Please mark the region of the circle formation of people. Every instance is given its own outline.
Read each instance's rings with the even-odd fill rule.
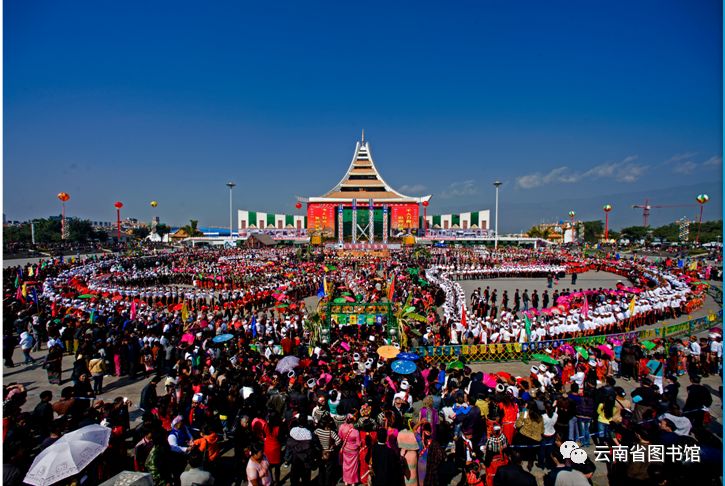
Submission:
[[[641,343],[631,339],[595,346],[546,348],[547,359],[524,374],[474,372],[468,362],[439,363],[414,352],[420,346],[537,342],[621,332],[690,314],[704,304],[706,267],[680,267],[670,258],[655,262],[609,255],[590,258],[573,250],[503,248],[499,250],[465,249],[395,250],[388,255],[276,248],[268,249],[226,249],[142,250],[133,255],[49,260],[5,270],[5,368],[14,367],[13,350],[20,346],[26,366],[34,363],[31,353],[42,351],[49,385],[32,411],[24,410],[29,390],[19,383],[4,386],[5,483],[70,484],[83,478],[97,484],[126,470],[149,473],[154,484],[306,484],[441,485],[453,483],[476,485],[538,485],[532,467],[542,470],[544,484],[589,484],[596,465],[590,460],[576,464],[558,448],[566,441],[605,449],[657,445],[681,447],[691,455],[642,464],[613,460],[607,463],[610,484],[679,484],[694,474],[706,482],[720,477],[722,445],[708,428],[712,398],[701,379],[722,373],[722,332],[714,327],[706,338],[662,339]],[[67,437],[86,431],[109,430],[104,443],[81,469],[41,480],[49,472],[50,456]],[[358,325],[333,320],[329,309],[363,303],[370,307],[389,305],[397,323],[373,319]],[[579,273],[602,270],[621,276],[615,289],[577,287]],[[497,293],[495,278],[546,279],[547,289],[540,295],[536,289]],[[122,397],[107,402],[99,398],[135,380],[147,380],[137,405]],[[679,377],[686,374],[691,382],[684,405],[679,399]],[[460,280],[482,280],[485,285],[466,296]],[[616,381],[638,380],[640,384],[628,395]],[[72,373],[64,378],[63,356],[72,355]],[[120,379],[103,387],[108,374]]]

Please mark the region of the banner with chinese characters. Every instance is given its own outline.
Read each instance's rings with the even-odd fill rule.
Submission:
[[[336,206],[334,204],[314,203],[309,203],[307,207],[308,226],[308,230],[313,230],[322,231],[326,233],[334,232],[335,218],[335,210]]]
[[[418,227],[419,217],[419,209],[417,204],[411,203],[406,204],[402,203],[400,204],[390,204],[389,209],[391,213],[391,228],[396,230],[401,229],[415,229]]]

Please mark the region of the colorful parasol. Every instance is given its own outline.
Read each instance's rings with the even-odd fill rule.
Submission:
[[[508,382],[509,381],[512,379],[512,375],[509,373],[504,371],[500,371],[495,374],[500,378],[503,379]]]
[[[614,352],[611,348],[606,345],[600,345],[596,348],[599,349],[602,354],[607,355],[610,359],[615,357],[614,356]]]
[[[483,378],[483,384],[490,388],[495,388],[497,381],[497,375],[493,374],[484,373]]]
[[[413,373],[417,367],[414,361],[406,360],[397,360],[391,363],[391,370],[396,373],[406,375]]]
[[[575,351],[574,347],[569,344],[564,344],[559,347],[559,350],[563,352],[564,353],[573,355],[576,354],[576,349]]]
[[[589,354],[587,350],[582,346],[576,346],[575,349],[584,359],[588,359],[589,358]]]
[[[538,360],[544,363],[555,365],[559,364],[559,362],[555,359],[545,354],[534,354],[533,356],[532,354],[532,359]]]
[[[462,369],[464,368],[464,364],[461,361],[457,360],[448,364],[446,368],[449,370],[454,369]]]
[[[393,346],[388,345],[386,346],[382,346],[377,349],[377,354],[381,357],[387,359],[392,359],[396,357],[400,353],[399,349]]]
[[[650,350],[654,349],[656,346],[656,344],[654,342],[650,341],[643,341],[641,344],[645,349]]]
[[[233,339],[235,337],[231,334],[221,334],[216,336],[211,340],[215,343],[223,343]]]

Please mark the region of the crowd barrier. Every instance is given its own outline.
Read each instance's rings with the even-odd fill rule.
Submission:
[[[676,324],[659,326],[654,328],[607,335],[585,336],[566,339],[541,341],[528,343],[507,343],[471,345],[425,346],[411,348],[412,352],[416,353],[429,363],[446,363],[457,360],[469,363],[499,362],[508,361],[530,361],[533,354],[540,353],[547,349],[554,349],[564,344],[577,345],[594,345],[603,344],[613,340],[625,340],[635,338],[641,341],[683,335],[690,335],[710,328],[722,321],[723,313],[722,309],[717,312],[703,317]]]

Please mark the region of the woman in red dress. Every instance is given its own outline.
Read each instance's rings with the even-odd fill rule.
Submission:
[[[500,407],[503,411],[502,426],[502,431],[510,445],[512,443],[515,430],[515,423],[518,416],[518,406],[514,400],[513,396],[508,392],[506,392],[501,400]]]

